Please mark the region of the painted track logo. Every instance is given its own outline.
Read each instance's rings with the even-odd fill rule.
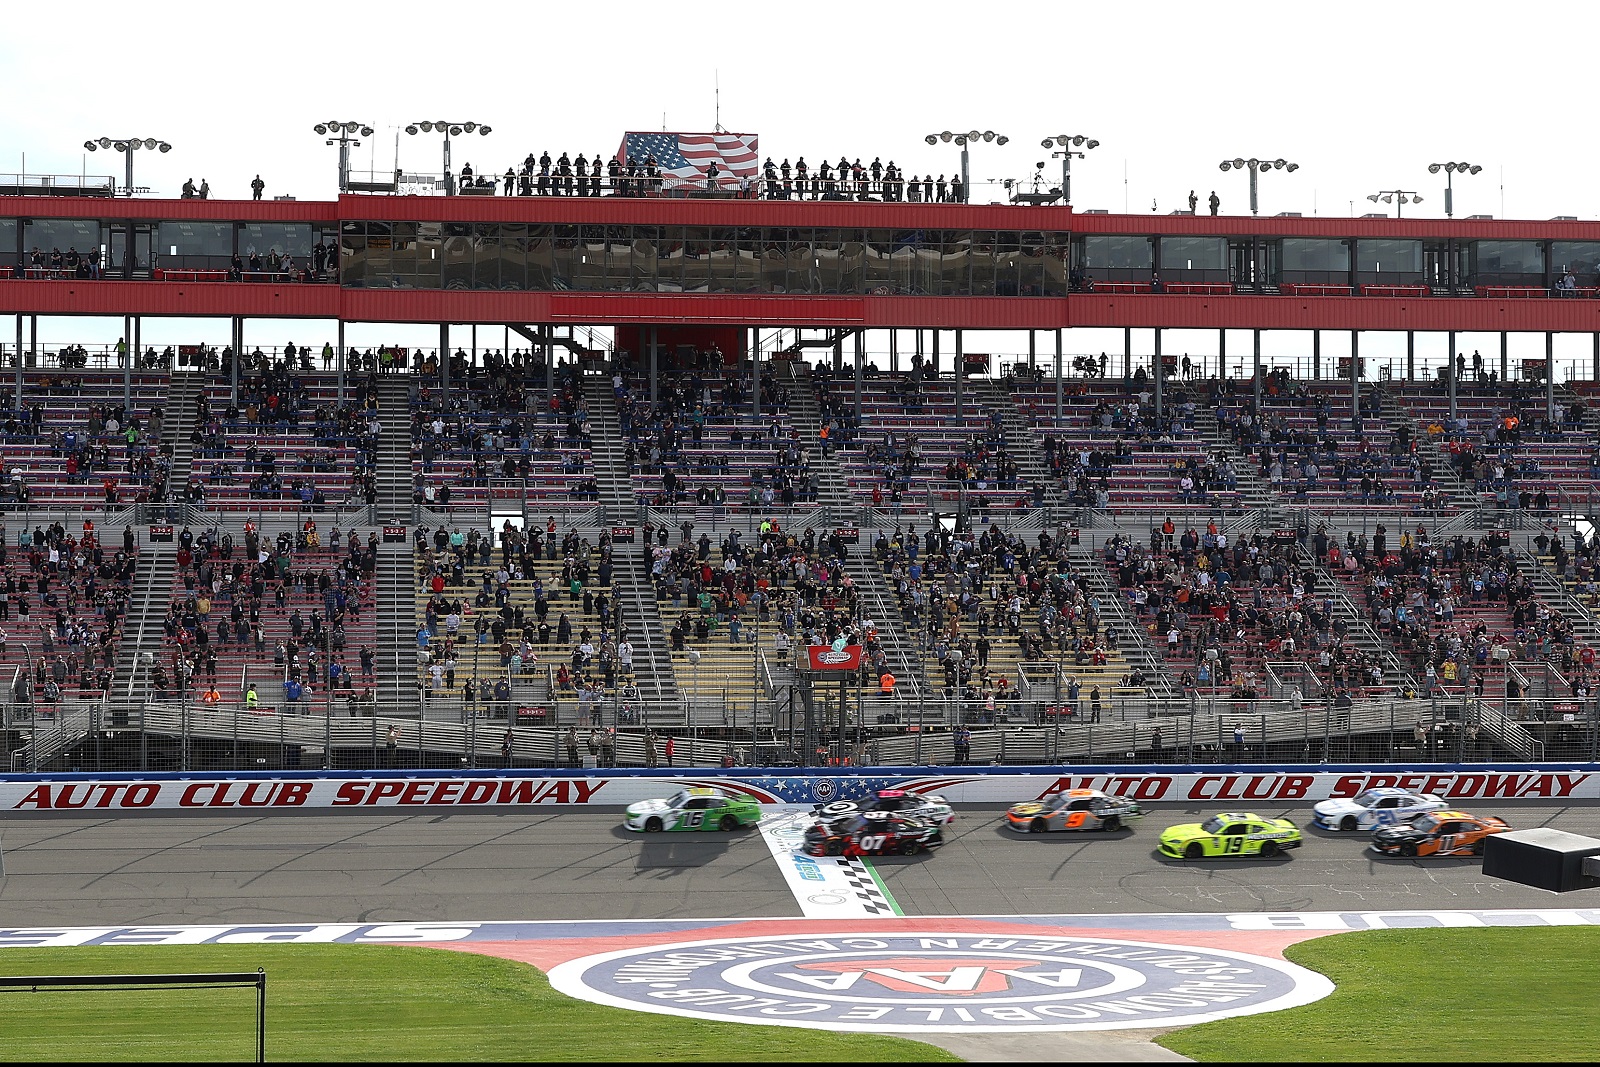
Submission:
[[[1334,988],[1327,978],[1285,961],[1231,951],[1083,937],[1014,938],[989,934],[901,933],[883,936],[849,934],[708,940],[610,952],[569,961],[550,971],[551,985],[567,995],[597,1003],[683,1017],[867,1033],[1088,1031],[1187,1025],[1286,1008],[1319,1000]]]

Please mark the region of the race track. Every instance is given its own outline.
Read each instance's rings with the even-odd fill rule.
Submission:
[[[540,920],[786,917],[802,914],[769,849],[756,832],[639,836],[621,831],[615,812],[575,811],[558,813],[397,815],[385,813],[248,816],[14,817],[0,822],[5,878],[0,880],[0,923],[9,926],[517,919]],[[1209,913],[1600,907],[1600,889],[1557,896],[1483,876],[1479,859],[1388,860],[1366,853],[1364,836],[1309,831],[1305,846],[1285,858],[1177,862],[1153,852],[1161,827],[1202,817],[1212,810],[1160,804],[1134,829],[1113,835],[1059,834],[1022,837],[1000,828],[999,807],[963,806],[945,847],[933,855],[872,861],[883,883],[905,916],[1160,912]],[[1491,809],[1519,828],[1546,825],[1600,837],[1600,805],[1503,802]],[[1305,808],[1257,808],[1309,825]]]

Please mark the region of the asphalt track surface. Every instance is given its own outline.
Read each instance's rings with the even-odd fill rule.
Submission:
[[[0,821],[5,877],[0,880],[0,925],[13,926],[376,921],[796,917],[801,912],[757,832],[637,835],[621,830],[612,811],[525,814],[301,814],[266,817],[151,814],[112,818],[32,815]],[[872,861],[906,916],[1151,912],[1212,913],[1600,907],[1600,889],[1557,896],[1484,876],[1477,858],[1404,860],[1377,857],[1366,851],[1366,835],[1307,830],[1305,846],[1281,858],[1173,861],[1155,854],[1156,837],[1164,826],[1204,818],[1212,809],[1158,804],[1132,829],[1113,834],[1017,835],[1003,828],[999,806],[965,805],[948,834],[949,844],[931,855]],[[1600,804],[1503,802],[1479,808],[1520,828],[1548,825],[1600,837]],[[1308,808],[1256,808],[1261,813],[1311,823]]]

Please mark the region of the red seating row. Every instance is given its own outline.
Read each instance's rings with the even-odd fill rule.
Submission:
[[[1279,286],[1281,294],[1293,296],[1351,296],[1350,286],[1344,284],[1326,283],[1284,283]]]
[[[1418,296],[1429,296],[1431,291],[1428,286],[1419,284],[1364,284],[1360,286],[1360,295],[1369,296],[1403,297]]]

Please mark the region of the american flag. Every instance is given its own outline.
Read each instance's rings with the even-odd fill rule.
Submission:
[[[652,155],[659,168],[665,190],[685,186],[704,189],[708,165],[715,159],[718,167],[717,187],[737,191],[741,178],[749,177],[753,184],[758,178],[757,134],[731,133],[627,132],[619,152],[619,159],[625,165],[631,160],[643,165]]]

